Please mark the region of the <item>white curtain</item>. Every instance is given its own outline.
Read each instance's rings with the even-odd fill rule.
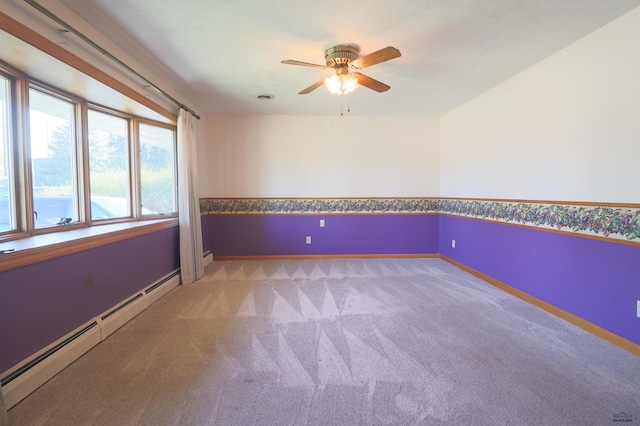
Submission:
[[[179,112],[177,132],[178,142],[178,176],[180,256],[181,280],[184,285],[201,279],[204,274],[201,222],[197,181],[197,152],[194,128],[194,116],[181,108]]]

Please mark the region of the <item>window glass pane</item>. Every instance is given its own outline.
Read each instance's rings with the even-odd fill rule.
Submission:
[[[131,217],[128,170],[128,120],[93,110],[88,110],[88,137],[91,207],[91,220],[125,217]]]
[[[30,118],[30,149],[32,161],[32,177],[35,227],[39,227],[53,225],[59,223],[62,218],[70,218],[72,222],[78,221],[78,198],[74,195],[76,191],[74,156],[73,118],[74,104],[43,93],[31,88],[29,92]]]
[[[143,214],[158,213],[173,213],[177,211],[176,194],[176,177],[175,132],[169,129],[141,123],[139,127],[140,137],[140,152],[141,200],[143,208]]]
[[[0,75],[0,233],[11,230],[16,229],[15,218],[15,203],[12,194],[12,167],[11,148],[10,143],[11,139],[10,134],[10,96],[10,81]]]

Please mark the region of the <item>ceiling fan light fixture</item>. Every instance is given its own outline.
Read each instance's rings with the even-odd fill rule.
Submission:
[[[337,95],[347,94],[352,92],[359,87],[358,83],[358,79],[355,75],[346,73],[348,74],[333,75],[325,78],[324,84],[330,93]]]
[[[353,46],[345,45],[339,45],[330,48],[325,51],[326,66],[293,60],[286,60],[280,61],[285,64],[333,70],[336,74],[319,80],[297,93],[301,95],[310,93],[324,84],[330,93],[338,95],[347,94],[352,92],[361,85],[377,92],[385,92],[391,87],[358,71],[360,70],[401,56],[400,50],[389,46],[359,58],[359,49]]]

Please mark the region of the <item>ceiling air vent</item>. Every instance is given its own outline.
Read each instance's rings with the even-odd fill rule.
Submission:
[[[275,96],[271,94],[260,94],[256,95],[256,98],[260,100],[270,100],[274,99]]]

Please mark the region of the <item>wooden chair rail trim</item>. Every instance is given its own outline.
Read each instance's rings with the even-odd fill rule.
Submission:
[[[79,230],[83,235],[76,237],[68,236],[75,231],[60,233],[61,241],[48,243],[31,247],[19,248],[31,240],[36,241],[38,236],[23,240],[8,241],[1,244],[5,247],[18,246],[14,252],[0,255],[0,272],[29,265],[63,256],[72,254],[113,243],[153,233],[178,226],[178,219],[166,219],[149,223],[141,222],[128,222],[120,225],[101,225],[105,226],[113,226],[119,229],[107,232],[100,231],[101,226],[96,226]]]

